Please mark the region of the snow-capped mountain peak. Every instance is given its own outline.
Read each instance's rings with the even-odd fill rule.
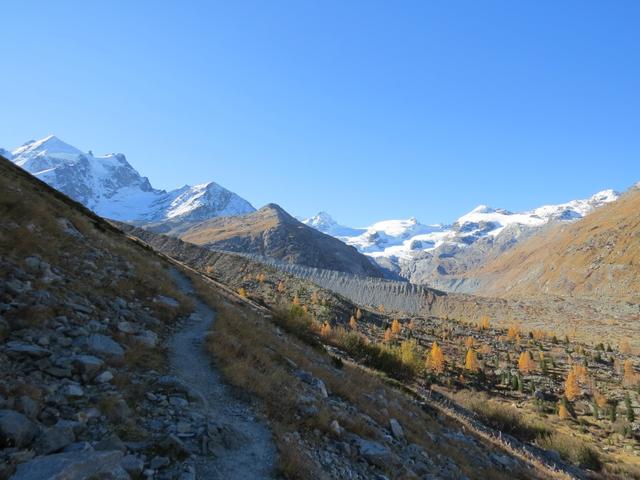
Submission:
[[[304,220],[302,222],[320,231],[325,232],[331,229],[337,225],[337,223],[327,212],[321,211],[315,215]]]
[[[54,136],[50,135],[42,139],[28,142],[11,153],[11,160],[15,163],[47,183],[90,208],[100,215],[117,220],[145,223],[179,219],[188,221],[199,220],[216,216],[248,213],[255,210],[247,201],[213,182],[203,183],[193,187],[187,186],[168,192],[153,188],[147,178],[140,175],[128,162],[122,153],[112,153],[102,156],[94,156],[91,152],[85,153]]]
[[[75,156],[83,153],[76,148],[62,141],[54,135],[49,135],[39,140],[32,140],[24,144],[12,152],[14,157],[21,157],[23,162],[38,156],[46,156],[53,153],[58,158],[62,158],[64,155]]]
[[[495,238],[509,227],[512,235],[519,235],[521,231],[535,229],[554,221],[572,221],[583,217],[595,209],[618,198],[619,194],[612,190],[604,190],[585,200],[575,200],[564,204],[543,206],[530,211],[516,213],[482,204],[459,218],[452,225],[423,225],[414,217],[402,220],[388,220],[377,222],[366,228],[352,229],[342,226],[337,227],[328,220],[332,218],[325,214],[319,214],[304,221],[309,225],[328,233],[355,247],[361,252],[376,258],[383,258],[407,260],[422,252],[429,252],[446,245],[461,249],[465,249],[481,238]]]
[[[362,233],[363,229],[351,228],[339,224],[326,212],[322,211],[313,216],[302,220],[301,222],[322,232],[340,239],[342,237],[356,235]]]

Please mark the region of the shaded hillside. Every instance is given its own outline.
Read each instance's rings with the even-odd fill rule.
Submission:
[[[370,260],[355,249],[328,235],[322,233],[301,223],[277,205],[270,204],[255,212],[239,216],[215,218],[186,227],[181,227],[179,232],[171,231],[165,233],[175,234],[185,241],[202,246],[230,251],[255,254],[280,260],[289,263],[347,272],[364,276],[382,277],[381,270]],[[157,226],[154,231],[163,231]]]
[[[173,237],[157,234],[144,229],[120,223],[116,224],[129,234],[141,239],[157,250],[181,261],[201,271],[206,272],[221,282],[235,288],[241,286],[242,278],[237,272],[254,276],[264,271],[279,272],[282,279],[286,279],[288,283],[295,282],[299,288],[310,289],[310,282],[337,295],[332,300],[333,307],[345,312],[346,318],[350,315],[348,307],[352,307],[351,303],[344,302],[341,297],[359,305],[375,309],[382,305],[388,312],[405,312],[415,314],[429,314],[436,299],[446,294],[425,287],[404,282],[392,281],[379,278],[366,278],[343,272],[285,263],[268,258],[209,249],[183,241]]]
[[[631,190],[617,201],[601,208],[576,223],[559,228],[550,229],[542,234],[535,236],[476,271],[469,272],[465,277],[475,279],[475,293],[489,296],[518,297],[545,295],[605,298],[637,302],[640,298],[640,190]]]

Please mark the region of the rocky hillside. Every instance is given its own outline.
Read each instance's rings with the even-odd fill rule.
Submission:
[[[104,217],[120,220],[140,223],[177,222],[200,220],[220,215],[236,215],[251,212],[255,210],[246,200],[213,182],[209,182],[194,186],[187,185],[169,192],[153,188],[147,178],[140,175],[128,162],[123,154],[108,154],[104,156],[94,156],[92,152],[83,152],[52,135],[39,140],[28,142],[10,153],[4,150],[5,154],[17,165]]]
[[[338,366],[327,353],[301,342],[272,323],[268,311],[226,290],[223,286],[178,266],[140,242],[131,240],[103,219],[0,158],[0,381],[0,477],[22,480],[57,478],[75,479],[180,478],[374,478],[399,472],[405,477],[543,478],[545,470],[521,455],[462,428],[458,421],[434,410],[357,367]],[[246,391],[242,401],[227,388],[203,351],[203,338],[214,318],[212,307],[218,309],[221,320],[207,341],[226,378]],[[242,281],[246,273],[230,268],[224,275]],[[278,275],[263,281],[275,293]],[[316,305],[328,315],[335,315],[325,301]],[[355,306],[344,303],[345,313],[353,311]],[[264,375],[265,365],[273,375]]]
[[[383,276],[381,270],[368,258],[360,253],[354,248],[328,235],[322,233],[301,223],[276,204],[270,204],[251,214],[231,217],[221,217],[194,224],[188,228],[180,230],[179,237],[184,241],[206,247],[236,252],[249,253],[277,259],[283,262],[352,273],[357,275],[379,277]]]
[[[640,256],[640,192],[637,188],[631,190],[616,202],[601,208],[576,223],[551,229],[534,237],[479,269],[464,276],[462,282],[474,282],[473,290],[478,294],[506,297],[527,297],[541,295],[551,295],[608,299],[612,301],[630,301],[635,303],[639,302],[640,267],[638,263]]]

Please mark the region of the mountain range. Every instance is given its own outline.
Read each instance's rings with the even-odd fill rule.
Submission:
[[[362,253],[373,258],[382,266],[417,284],[425,284],[448,291],[461,289],[453,277],[476,267],[506,251],[526,238],[551,226],[575,221],[584,217],[595,209],[618,199],[620,194],[613,190],[603,190],[584,200],[574,200],[560,205],[547,205],[525,212],[513,212],[503,209],[480,205],[451,224],[421,224],[416,218],[380,221],[363,228],[355,228],[339,225],[327,212],[321,212],[314,216],[303,220],[305,224],[331,235],[356,248]]]
[[[175,236],[190,242],[216,249],[223,249],[262,256],[267,256],[289,263],[298,263],[305,266],[342,271],[359,275],[381,277],[383,272],[375,263],[351,246],[301,223],[277,205],[271,203],[257,211],[250,203],[234,193],[213,182],[192,186],[185,186],[169,192],[153,188],[147,178],[140,175],[127,161],[123,154],[111,154],[95,157],[92,152],[85,153],[52,135],[39,140],[28,142],[11,152],[4,150],[0,153],[36,177],[104,217],[144,227],[156,232]]]
[[[141,223],[172,221],[195,221],[222,215],[237,215],[255,211],[254,207],[247,201],[214,182],[209,182],[193,186],[186,185],[175,190],[167,191],[153,188],[147,177],[141,176],[128,162],[125,156],[119,153],[95,157],[92,152],[85,153],[51,135],[36,141],[30,141],[11,152],[4,150],[0,153],[20,167],[104,217],[128,222]]]
[[[19,166],[104,217],[137,225],[207,247],[272,257],[286,262],[371,276],[385,275],[447,291],[472,293],[477,285],[465,274],[479,269],[526,239],[551,227],[576,221],[598,208],[619,198],[619,192],[605,189],[586,199],[555,205],[546,205],[523,213],[480,205],[450,224],[422,224],[415,218],[379,221],[367,227],[355,228],[341,225],[324,211],[300,222],[275,204],[270,204],[257,211],[248,201],[214,182],[208,182],[167,191],[154,188],[148,178],[139,174],[121,153],[96,156],[90,151],[86,153],[51,135],[36,141],[30,141],[12,151],[2,150],[2,154]]]

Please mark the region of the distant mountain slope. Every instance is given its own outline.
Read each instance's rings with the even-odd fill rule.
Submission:
[[[256,254],[281,260],[285,262],[332,270],[348,272],[360,275],[378,277],[382,276],[381,270],[368,258],[360,253],[354,248],[328,235],[322,233],[301,223],[277,205],[269,204],[255,212],[239,216],[229,217],[220,217],[196,223],[180,232],[178,236],[185,241],[199,245],[231,251]]]
[[[520,242],[550,225],[571,222],[583,217],[595,209],[616,200],[620,194],[612,190],[604,190],[587,199],[570,201],[564,204],[543,206],[527,212],[515,213],[502,209],[495,209],[482,204],[450,225],[425,225],[412,218],[405,220],[390,220],[378,222],[366,228],[354,229],[340,225],[324,212],[303,221],[306,224],[334,236],[355,247],[362,253],[372,257],[382,266],[395,272],[414,283],[425,284],[448,292],[460,287],[456,282],[456,276],[477,267],[498,256]]]
[[[543,235],[537,235],[477,270],[468,272],[467,277],[476,279],[475,293],[507,297],[545,295],[609,297],[636,301],[640,300],[640,191],[636,188],[626,193],[616,202],[597,210],[576,223],[550,229]]]
[[[98,158],[91,153],[85,153],[52,135],[37,141],[31,141],[10,153],[4,151],[5,155],[20,167],[104,217],[125,221],[141,223],[168,221],[189,221],[200,220],[220,215],[235,215],[247,213],[255,210],[247,201],[213,182],[192,186],[186,186],[168,192],[154,189],[147,178],[140,175],[127,161],[123,154],[109,154]]]

